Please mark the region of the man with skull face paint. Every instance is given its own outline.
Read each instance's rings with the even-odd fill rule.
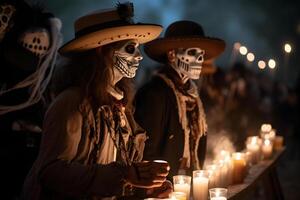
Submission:
[[[169,163],[159,163],[151,161],[142,161],[144,145],[146,139],[145,132],[133,120],[130,104],[130,87],[127,83],[129,78],[134,77],[140,61],[142,57],[138,48],[139,44],[155,39],[160,33],[162,29],[159,25],[151,24],[133,23],[131,19],[133,15],[133,7],[131,3],[125,4],[118,4],[117,9],[112,9],[94,12],[79,18],[75,23],[75,38],[60,48],[60,53],[70,58],[70,62],[57,74],[62,74],[62,80],[56,79],[56,91],[57,97],[48,110],[44,119],[43,136],[39,155],[24,184],[24,199],[114,199],[119,196],[128,195],[133,195],[137,188],[143,188],[144,195],[152,197],[166,197],[171,190],[170,182],[165,181],[169,170]]]
[[[145,159],[163,159],[169,161],[171,168],[170,177],[177,174],[191,174],[193,170],[200,169],[203,165],[205,157],[206,149],[207,127],[204,110],[198,93],[198,89],[195,83],[190,80],[199,79],[204,60],[216,57],[224,50],[225,44],[223,40],[215,38],[206,37],[200,25],[191,21],[176,21],[167,28],[164,38],[157,39],[150,42],[145,45],[145,52],[151,58],[165,65],[150,81],[137,92],[136,97],[136,106],[135,119],[146,131],[149,138],[146,143],[144,155]]]

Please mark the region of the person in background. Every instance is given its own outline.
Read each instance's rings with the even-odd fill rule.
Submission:
[[[192,80],[199,79],[204,60],[214,59],[224,50],[225,44],[223,40],[215,38],[206,37],[201,26],[193,21],[178,21],[171,24],[167,29],[164,37],[152,41],[146,44],[144,48],[146,54],[154,60],[164,65],[152,79],[141,88],[138,91],[136,95],[136,106],[135,119],[146,131],[149,138],[146,143],[144,155],[145,159],[163,159],[168,161],[171,167],[170,176],[178,174],[191,174],[193,170],[199,169],[203,166],[206,150],[207,128],[205,114],[196,84]]]
[[[171,185],[166,180],[170,166],[166,163],[159,163],[152,161],[142,161],[144,145],[146,138],[145,132],[135,122],[132,115],[130,96],[131,87],[128,82],[135,74],[142,56],[138,48],[139,44],[147,42],[156,38],[162,30],[161,25],[149,24],[136,24],[132,21],[133,13],[133,3],[118,4],[117,8],[96,12],[80,17],[75,23],[75,38],[64,45],[58,51],[63,55],[69,57],[69,61],[60,74],[62,80],[57,82],[56,98],[46,113],[43,126],[43,135],[39,155],[25,181],[23,191],[23,198],[32,200],[44,199],[114,199],[118,197],[135,196],[137,192],[136,187],[145,189],[142,197],[166,197],[171,190]]]
[[[0,0],[0,58],[1,62],[0,67],[0,130],[1,134],[0,149],[0,158],[1,162],[0,171],[0,185],[2,185],[1,199],[17,199],[21,192],[23,183],[26,176],[38,154],[41,137],[43,117],[51,101],[49,97],[48,88],[56,62],[57,50],[61,46],[62,38],[60,30],[61,28],[61,21],[37,2],[21,0]]]

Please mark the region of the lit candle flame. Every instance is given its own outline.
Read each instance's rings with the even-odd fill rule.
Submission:
[[[261,131],[265,132],[269,132],[273,129],[272,128],[271,124],[262,124],[261,129]]]
[[[273,128],[269,133],[270,137],[275,137],[276,136],[276,132]]]
[[[264,140],[264,145],[266,145],[267,146],[271,144],[270,140],[269,139],[265,139],[267,140]]]

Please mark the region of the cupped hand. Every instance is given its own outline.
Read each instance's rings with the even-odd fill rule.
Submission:
[[[132,185],[136,187],[143,188],[150,188],[161,187],[165,181],[170,169],[170,167],[168,163],[160,163],[152,161],[145,161],[141,162],[138,162],[129,167],[127,177],[127,181]]]
[[[163,182],[162,186],[153,188],[147,189],[147,197],[154,198],[168,198],[170,193],[173,191],[173,187],[171,182],[169,180],[165,180],[167,181]]]

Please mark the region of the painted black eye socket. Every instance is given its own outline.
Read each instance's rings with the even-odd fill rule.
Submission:
[[[195,49],[192,49],[188,50],[187,54],[191,56],[195,56],[197,54],[197,50]]]
[[[200,61],[203,61],[203,56],[201,56],[197,59]]]
[[[135,50],[135,46],[131,44],[130,44],[125,47],[125,51],[130,54],[133,54]]]

